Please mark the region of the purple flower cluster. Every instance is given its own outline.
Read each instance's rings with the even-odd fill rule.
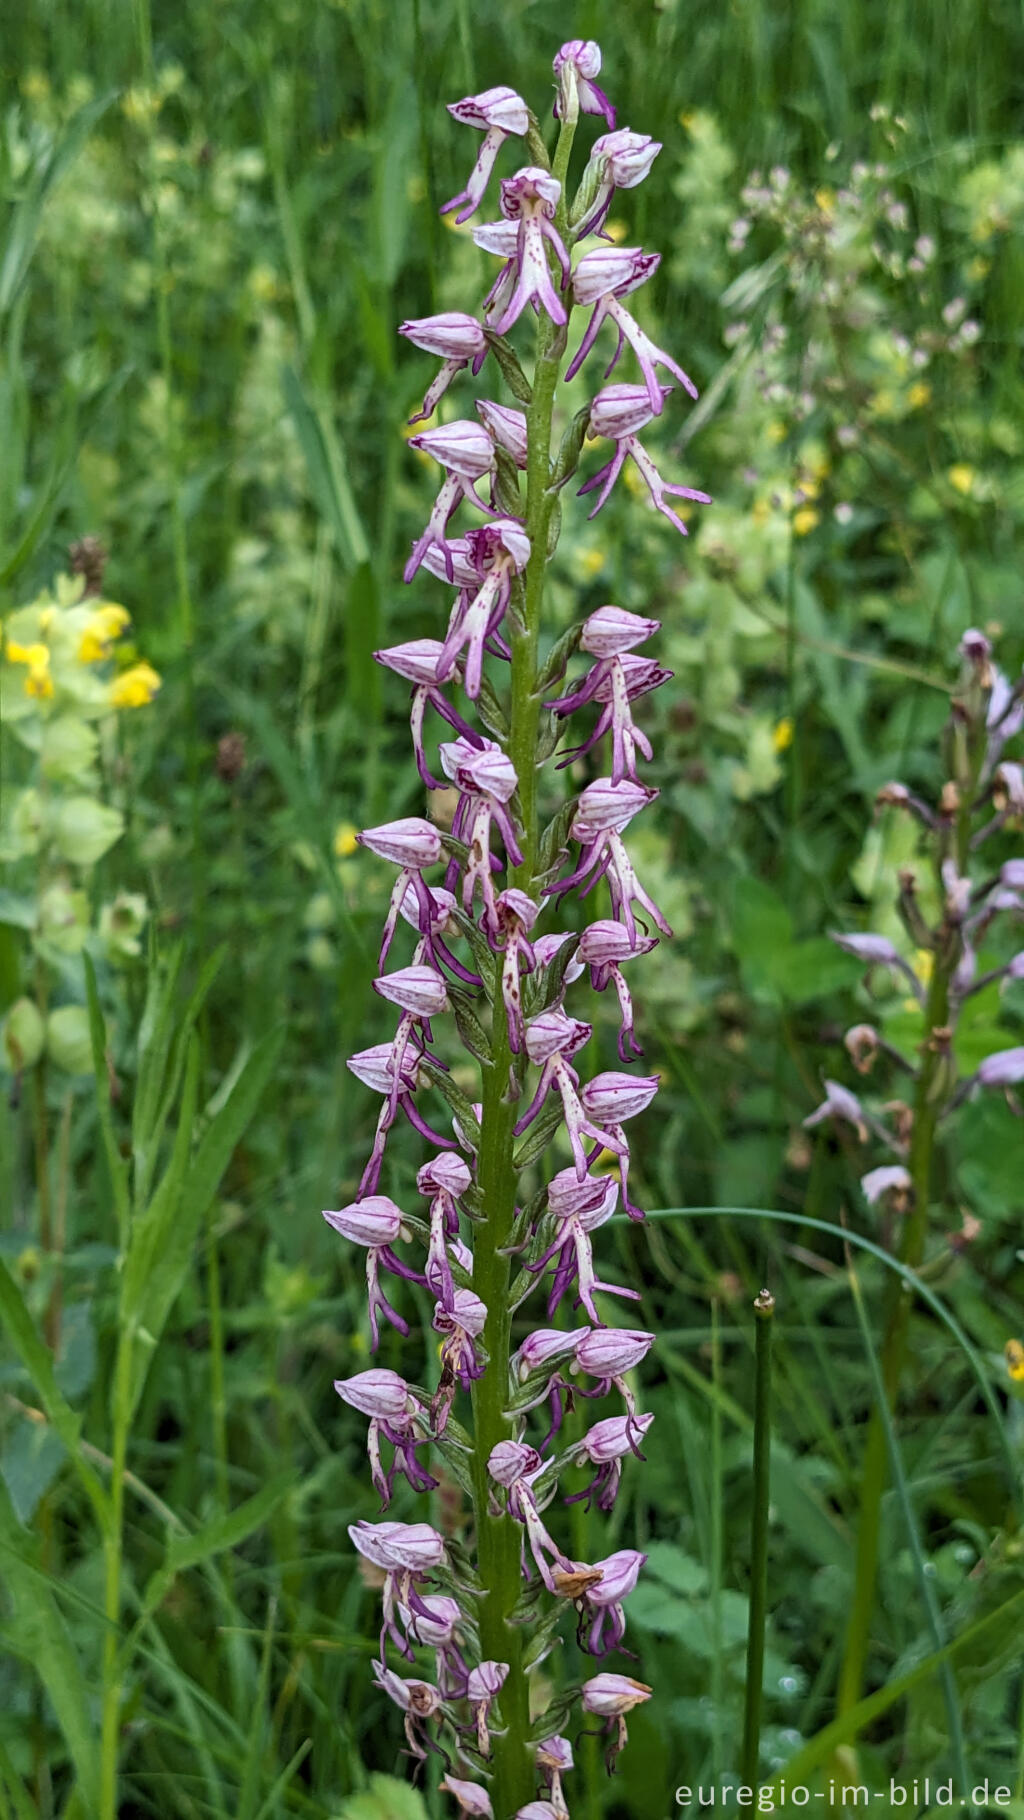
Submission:
[[[376,653],[412,686],[411,728],[417,771],[427,790],[455,793],[449,826],[415,814],[362,832],[362,846],[396,869],[374,988],[399,1014],[393,1039],[351,1058],[349,1068],[382,1099],[375,1137],[354,1201],[324,1218],[365,1255],[369,1321],[375,1348],[384,1322],[409,1332],[383,1285],[388,1276],[419,1284],[432,1300],[432,1327],[441,1337],[439,1383],[428,1392],[390,1370],[372,1369],[335,1384],[340,1397],[367,1418],[371,1478],[386,1508],[399,1475],[418,1493],[436,1487],[439,1464],[475,1495],[477,1520],[515,1524],[527,1623],[548,1638],[560,1610],[575,1610],[578,1648],[597,1658],[624,1647],[626,1600],[646,1557],[627,1547],[591,1564],[570,1559],[546,1520],[564,1470],[588,1468],[590,1482],[567,1498],[612,1509],[626,1459],[641,1454],[653,1417],[640,1412],[630,1379],[655,1338],[638,1328],[606,1326],[597,1296],[637,1301],[636,1291],[600,1279],[592,1236],[621,1207],[635,1221],[644,1215],[630,1194],[628,1125],[651,1105],[658,1079],[624,1071],[640,1055],[626,970],[672,930],[634,870],[624,835],[658,794],[639,774],[653,754],[636,706],[670,674],[643,652],[659,621],[611,604],[594,611],[527,679],[535,720],[547,711],[552,753],[571,715],[593,716],[560,766],[608,744],[611,765],[540,831],[515,734],[529,578],[545,560],[518,477],[539,455],[529,386],[505,333],[528,311],[564,336],[576,305],[592,314],[566,378],[580,369],[606,320],[636,357],[644,383],[609,385],[594,398],[580,431],[613,439],[613,458],[580,492],[600,487],[599,510],[628,456],[638,466],[658,510],[686,532],[665,496],[708,497],[664,481],[637,437],[667,401],[658,366],[696,393],[676,361],[653,344],[621,302],[656,270],[659,255],[599,245],[572,262],[572,248],[603,225],[614,190],[641,182],[659,148],[645,136],[614,128],[614,110],[595,81],[602,60],[596,44],[572,40],[557,53],[555,115],[564,139],[582,114],[602,114],[610,130],[597,143],[571,210],[551,169],[533,162],[500,184],[501,219],[473,233],[503,264],[478,318],[455,312],[403,324],[401,333],[443,361],[413,422],[429,417],[458,375],[493,357],[527,411],[482,398],[471,416],[423,430],[409,440],[444,469],[440,492],[404,570],[408,581],[422,567],[455,590],[444,633]],[[379,1683],[402,1711],[411,1754],[441,1753],[447,1771],[441,1784],[467,1816],[511,1813],[505,1790],[487,1785],[511,1664],[481,1651],[479,1605],[493,1593],[464,1551],[426,1523],[380,1522],[350,1527],[357,1551],[384,1577]],[[484,1305],[473,1270],[493,1216],[483,1175],[488,1113],[461,1090],[438,1047],[436,1025],[501,1081],[508,1178],[517,1180],[511,1229],[500,1251],[518,1270],[500,1310]],[[536,1800],[515,1803],[517,1820],[567,1820],[561,1777],[572,1767],[572,1747],[559,1728],[574,1703],[608,1728],[610,1765],[625,1740],[625,1714],[651,1691],[628,1675],[601,1671],[563,1697],[529,1747]],[[464,221],[479,207],[505,138],[528,136],[534,158],[544,142],[521,97],[501,86],[451,106],[453,116],[485,133],[468,185],[446,205]],[[584,1076],[578,1063],[594,1032],[566,1003],[583,978],[618,1001],[620,1070]],[[388,1139],[401,1114],[432,1147],[415,1180],[420,1203],[401,1207],[379,1189]],[[453,1413],[460,1390],[478,1401],[494,1388],[502,1438],[474,1465],[472,1431]],[[584,1326],[526,1327],[509,1357],[508,1319],[540,1288],[549,1322],[565,1307],[584,1311]],[[557,925],[568,893],[585,898],[603,881],[608,909],[580,935]],[[567,1410],[609,1396],[617,1403],[579,1438],[562,1435]],[[433,1679],[414,1679],[389,1667],[388,1648],[409,1665],[432,1653]],[[541,448],[551,494],[571,476]],[[436,759],[428,744],[428,708],[444,723]],[[546,1186],[537,1173],[549,1145],[562,1152]],[[576,681],[562,680],[575,652],[588,662]],[[501,702],[502,669],[513,665],[508,714]],[[424,1104],[429,1094],[448,1108],[440,1118]],[[391,964],[398,941],[407,943],[405,965]],[[461,536],[450,529],[456,513],[470,515]],[[545,755],[531,739],[527,764]],[[490,1349],[503,1330],[504,1357]]]
[[[853,1132],[862,1145],[872,1140],[891,1160],[870,1169],[860,1180],[864,1198],[890,1219],[913,1214],[925,1183],[914,1179],[915,1132],[924,1116],[938,1126],[978,1088],[1003,1088],[1019,1112],[1012,1089],[1024,1080],[1024,1046],[996,1047],[964,1073],[958,1063],[957,1036],[963,1010],[980,991],[1024,979],[1024,950],[1012,953],[1014,924],[1024,919],[1024,857],[1005,853],[1006,835],[1024,827],[1024,767],[1010,752],[1024,725],[1024,675],[1012,683],[993,662],[991,643],[983,633],[971,628],[960,641],[961,675],[943,748],[949,774],[934,805],[899,781],[886,784],[878,793],[878,808],[902,811],[917,823],[930,864],[935,912],[926,915],[918,871],[908,867],[899,876],[898,910],[906,934],[904,945],[881,933],[834,934],[835,943],[862,963],[869,988],[888,976],[923,1014],[924,1036],[917,1056],[907,1054],[872,1022],[855,1023],[844,1036],[849,1061],[860,1076],[872,1075],[880,1061],[896,1066],[907,1098],[888,1096],[877,1110],[840,1082],[825,1080],[825,1100],[803,1121],[808,1128],[829,1122]]]

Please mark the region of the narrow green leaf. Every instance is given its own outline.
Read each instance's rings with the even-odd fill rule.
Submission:
[[[122,1291],[122,1318],[136,1339],[132,1384],[133,1406],[138,1400],[152,1355],[190,1267],[195,1239],[234,1151],[257,1108],[278,1059],[284,1032],[271,1032],[253,1050],[227,1098],[202,1137],[192,1162],[188,1162],[198,1086],[198,1051],[191,1038],[182,1109],[172,1157],[150,1205],[133,1223]],[[139,1355],[139,1343],[147,1350]]]
[[[370,549],[349,480],[343,447],[325,408],[309,398],[295,369],[285,364],[281,375],[285,404],[293,420],[306,463],[310,486],[316,505],[334,533],[340,557],[345,568],[351,571],[370,560]]]
[[[0,1258],[0,1318],[18,1357],[31,1380],[47,1418],[65,1446],[81,1484],[86,1492],[102,1527],[106,1527],[108,1506],[106,1494],[97,1476],[83,1458],[80,1449],[81,1418],[65,1399],[57,1386],[51,1354],[36,1329],[18,1286]]]
[[[14,1820],[38,1820],[38,1810],[32,1801],[3,1744],[0,1739],[0,1796],[4,1796],[10,1801]],[[3,1820],[7,1820],[7,1813],[5,1808]]]
[[[251,1820],[257,1796],[260,1760],[268,1741],[268,1702],[276,1607],[276,1600],[270,1600],[261,1656],[257,1695],[252,1707],[244,1770],[239,1799],[238,1820]]]
[[[254,1815],[253,1820],[273,1820],[281,1812],[280,1799],[313,1746],[312,1739],[307,1739],[300,1745],[273,1784],[266,1798]]]
[[[48,1694],[75,1769],[78,1791],[87,1815],[98,1814],[100,1782],[96,1728],[79,1662],[65,1623],[36,1560],[37,1544],[17,1521],[4,1482],[0,1477],[0,1548],[5,1558],[4,1581],[12,1609],[10,1635],[20,1657],[33,1665]]]
[[[8,229],[3,258],[0,262],[0,316],[8,311],[16,298],[29,268],[38,238],[45,203],[51,191],[78,157],[93,127],[113,101],[113,92],[88,101],[75,113],[50,149],[48,157],[36,167],[21,199],[16,206]]]
[[[189,1035],[194,1028],[206,999],[226,954],[226,947],[222,945],[202,964],[196,983],[183,1008],[177,1007],[175,994],[170,1000],[167,1023],[153,1036],[158,1058],[163,1048],[167,1049],[167,1065],[162,1075],[159,1066],[153,1071],[157,1089],[163,1083],[162,1097],[150,1116],[148,1127],[142,1127],[143,1140],[141,1151],[136,1153],[135,1197],[137,1206],[143,1205],[148,1195],[151,1175],[167,1123],[180,1092]]]
[[[120,1309],[121,1341],[132,1346],[128,1394],[132,1410],[138,1404],[151,1357],[187,1270],[194,1235],[201,1216],[188,1208],[180,1212],[197,1105],[199,1056],[194,1034],[190,1039],[179,1122],[171,1157],[149,1205],[132,1222],[123,1272]]]
[[[142,1623],[157,1609],[179,1573],[202,1564],[220,1553],[238,1546],[263,1525],[288,1493],[294,1481],[294,1474],[288,1473],[278,1476],[233,1511],[219,1514],[195,1532],[183,1535],[176,1533],[169,1535],[164,1563],[151,1577],[146,1587],[138,1623]]]

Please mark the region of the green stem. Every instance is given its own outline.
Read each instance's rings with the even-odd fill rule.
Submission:
[[[750,1787],[758,1786],[761,1716],[767,1610],[767,1570],[770,1476],[771,1417],[771,1355],[775,1302],[769,1291],[763,1289],[754,1301],[756,1320],[754,1429],[753,1444],[753,1495],[751,1525],[751,1581],[749,1598],[744,1723],[740,1764],[740,1781]]]
[[[113,1399],[113,1433],[109,1514],[104,1536],[104,1631],[100,1760],[100,1820],[118,1820],[118,1765],[123,1674],[123,1659],[120,1646],[121,1568],[123,1545],[123,1513],[127,1442],[131,1409],[131,1377],[132,1343],[129,1330],[122,1320],[116,1360]]]
[[[220,1510],[226,1513],[229,1507],[228,1457],[226,1429],[227,1404],[224,1365],[224,1337],[218,1244],[214,1217],[211,1210],[208,1228],[207,1276],[210,1341],[211,1410],[217,1499]],[[226,1564],[227,1575],[230,1579],[232,1559],[229,1553]]]
[[[483,1590],[479,1611],[481,1658],[506,1662],[510,1669],[500,1697],[504,1732],[493,1741],[491,1794],[496,1820],[507,1820],[536,1794],[536,1776],[528,1746],[530,1725],[529,1690],[524,1664],[524,1633],[507,1620],[521,1593],[521,1528],[510,1516],[494,1511],[486,1462],[494,1446],[513,1435],[513,1425],[504,1412],[508,1401],[511,1313],[508,1304],[510,1261],[507,1250],[515,1217],[517,1181],[513,1165],[515,1105],[508,1097],[511,1056],[506,1019],[499,999],[493,1014],[490,1064],[484,1071],[478,1180],[484,1216],[476,1232],[473,1287],[488,1309],[484,1338],[488,1365],[473,1387],[474,1446],[473,1481],[479,1576]],[[532,401],[527,411],[528,439],[526,529],[531,548],[521,596],[522,624],[513,632],[508,753],[518,778],[518,813],[522,862],[512,873],[512,883],[532,896],[538,856],[537,753],[541,703],[536,693],[537,659],[553,497],[549,492],[554,397],[565,336],[543,313],[539,319]],[[572,128],[564,123],[556,156],[567,162]]]

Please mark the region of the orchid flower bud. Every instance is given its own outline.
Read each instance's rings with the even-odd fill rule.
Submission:
[[[585,1230],[592,1230],[612,1216],[618,1197],[618,1184],[613,1176],[585,1177],[581,1183],[572,1169],[564,1169],[554,1176],[548,1186],[548,1208],[559,1219],[577,1218]]]
[[[600,49],[596,42],[574,39],[564,43],[554,57],[553,68],[559,85],[554,106],[554,116],[561,119],[571,112],[571,98],[574,89],[577,109],[583,113],[604,115],[610,130],[615,126],[615,109],[594,79],[600,73],[602,60]]]
[[[488,1472],[495,1481],[505,1487],[510,1487],[518,1480],[540,1469],[543,1463],[540,1455],[533,1447],[511,1441],[503,1441],[495,1446],[488,1458]]]
[[[484,399],[477,399],[476,409],[492,442],[505,450],[512,458],[518,468],[525,469],[527,464],[528,444],[526,416],[522,411]]]
[[[602,1123],[619,1124],[645,1110],[657,1093],[660,1083],[656,1077],[633,1077],[622,1073],[611,1072],[594,1077],[582,1090],[581,1098],[586,1110]]]
[[[527,1024],[525,1041],[528,1057],[535,1065],[542,1065],[555,1055],[570,1056],[586,1044],[592,1032],[592,1026],[570,1018],[560,1009],[538,1015]]]
[[[568,1739],[558,1734],[539,1743],[536,1748],[536,1762],[541,1771],[554,1771],[560,1774],[566,1773],[572,1769],[574,1761],[572,1745]]]
[[[494,448],[491,438],[483,426],[467,420],[455,422],[422,432],[409,438],[409,445],[431,456],[447,469],[462,476],[469,482],[477,480],[492,470],[494,465]]]
[[[455,1797],[459,1805],[459,1820],[493,1820],[493,1808],[490,1797],[486,1789],[480,1785],[456,1777],[448,1773],[439,1784],[439,1791],[449,1793]]]
[[[399,325],[398,332],[419,348],[448,360],[455,359],[466,361],[486,353],[487,343],[482,327],[475,318],[461,312],[447,312],[420,319],[410,319]]]
[[[395,1422],[419,1408],[405,1381],[395,1372],[385,1369],[372,1369],[345,1380],[335,1380],[334,1389],[345,1402],[369,1417]]]
[[[394,1202],[384,1195],[372,1195],[336,1211],[324,1211],[323,1218],[340,1234],[354,1243],[374,1247],[392,1244],[400,1235],[403,1217],[401,1211]]]
[[[602,778],[587,786],[580,796],[576,815],[571,829],[586,829],[586,837],[610,829],[621,832],[638,813],[658,797],[657,790],[624,779],[616,784],[609,778]]]
[[[493,742],[488,741],[482,751],[470,746],[466,740],[443,743],[439,748],[443,770],[447,776],[463,791],[473,791],[502,803],[508,802],[517,786],[517,777],[511,761]]]
[[[440,832],[433,824],[420,817],[410,817],[362,831],[356,838],[365,847],[379,857],[403,867],[422,869],[439,862],[442,852]]]
[[[417,1018],[428,1018],[448,1010],[449,1003],[444,979],[431,966],[413,965],[396,971],[372,982],[375,992]]]
[[[429,1524],[388,1521],[375,1524],[362,1520],[348,1526],[348,1532],[359,1553],[376,1566],[390,1573],[422,1573],[440,1565],[446,1556],[443,1538]]]
[[[648,1431],[654,1419],[653,1412],[635,1417],[621,1416],[607,1418],[595,1424],[573,1450],[581,1459],[585,1459],[596,1465],[608,1464],[636,1450],[633,1437],[638,1433],[642,1436]]]
[[[576,1348],[575,1361],[580,1370],[596,1378],[621,1377],[641,1363],[654,1341],[654,1334],[636,1331],[606,1328],[592,1330],[583,1336]]]
[[[650,1687],[629,1677],[611,1673],[602,1673],[584,1683],[581,1692],[581,1701],[585,1711],[598,1716],[620,1717],[649,1698],[652,1691]]]
[[[472,1173],[464,1161],[450,1152],[446,1152],[425,1165],[418,1171],[416,1179],[417,1187],[421,1193],[427,1195],[440,1191],[456,1198],[465,1193],[472,1181]]]
[[[597,248],[583,255],[573,271],[573,292],[576,303],[589,307],[608,295],[620,297],[629,294],[651,278],[660,264],[661,256],[656,253],[649,254],[638,248],[628,248],[611,245]]]
[[[614,384],[604,388],[592,402],[589,421],[590,434],[618,440],[635,433],[649,423],[656,413],[645,386]],[[664,398],[670,396],[671,388],[662,387]]]
[[[631,650],[655,634],[660,628],[660,622],[608,604],[595,610],[584,623],[580,641],[581,648],[598,658],[609,658]]]
[[[524,1380],[535,1372],[575,1354],[583,1339],[592,1331],[588,1328],[582,1330],[569,1331],[550,1329],[536,1329],[529,1334],[517,1351],[514,1361],[519,1379]]]

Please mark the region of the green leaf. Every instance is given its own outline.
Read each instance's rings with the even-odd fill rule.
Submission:
[[[151,1577],[146,1587],[139,1623],[157,1609],[179,1573],[202,1564],[220,1553],[237,1547],[264,1524],[287,1495],[294,1481],[294,1474],[280,1474],[252,1497],[232,1511],[218,1515],[192,1534],[170,1534],[164,1563]]]
[[[100,1481],[81,1456],[79,1445],[81,1419],[61,1394],[56,1381],[52,1356],[35,1328],[18,1286],[0,1258],[0,1318],[17,1355],[32,1383],[47,1418],[67,1449],[79,1478],[89,1497],[101,1526],[105,1527],[107,1519],[107,1498]]]
[[[796,942],[790,947],[779,952],[775,977],[782,995],[796,1005],[801,1005],[823,996],[852,987],[864,969],[855,958],[843,952],[825,935]]]
[[[95,728],[77,716],[63,715],[45,724],[40,757],[43,776],[56,781],[89,783],[98,748],[98,736]]]
[[[753,993],[775,997],[778,990],[778,974],[794,938],[791,914],[773,889],[761,880],[748,875],[738,879],[733,893],[732,910],[732,940],[745,981]]]
[[[405,1782],[381,1773],[373,1773],[370,1778],[368,1790],[347,1797],[338,1811],[337,1820],[427,1820],[427,1811],[420,1793]]]
[[[76,795],[63,799],[55,815],[52,833],[59,854],[73,865],[85,867],[95,864],[117,841],[123,832],[124,820],[120,812],[87,795]]]
[[[4,1560],[4,1582],[12,1610],[7,1643],[25,1662],[31,1663],[45,1687],[74,1765],[81,1802],[89,1816],[99,1812],[100,1769],[96,1727],[77,1655],[45,1574],[37,1563],[38,1544],[18,1523],[4,1483],[0,1479],[0,1553]]]
[[[296,371],[288,364],[282,368],[282,385],[286,407],[293,420],[306,463],[311,490],[317,507],[334,534],[339,554],[345,568],[351,570],[370,561],[370,549],[349,480],[343,446],[325,407],[310,400]]]
[[[0,892],[0,923],[30,931],[36,926],[38,912],[35,898],[18,894],[4,887]]]
[[[14,1820],[38,1820],[38,1809],[32,1801],[3,1744],[0,1739],[0,1789],[12,1803]]]
[[[198,1086],[198,1050],[191,1038],[179,1122],[172,1157],[149,1205],[132,1223],[122,1285],[122,1321],[135,1340],[147,1349],[142,1357],[136,1349],[132,1377],[132,1405],[136,1404],[144,1383],[149,1361],[190,1268],[194,1241],[235,1149],[258,1106],[276,1064],[283,1039],[283,1031],[273,1031],[253,1049],[223,1105],[209,1125],[190,1165],[188,1159]]]
[[[93,127],[110,105],[114,97],[112,92],[88,102],[75,113],[50,148],[48,156],[36,165],[15,208],[7,231],[3,259],[0,265],[0,317],[9,310],[19,291],[29,268],[41,226],[43,210],[49,194],[79,156]]]

